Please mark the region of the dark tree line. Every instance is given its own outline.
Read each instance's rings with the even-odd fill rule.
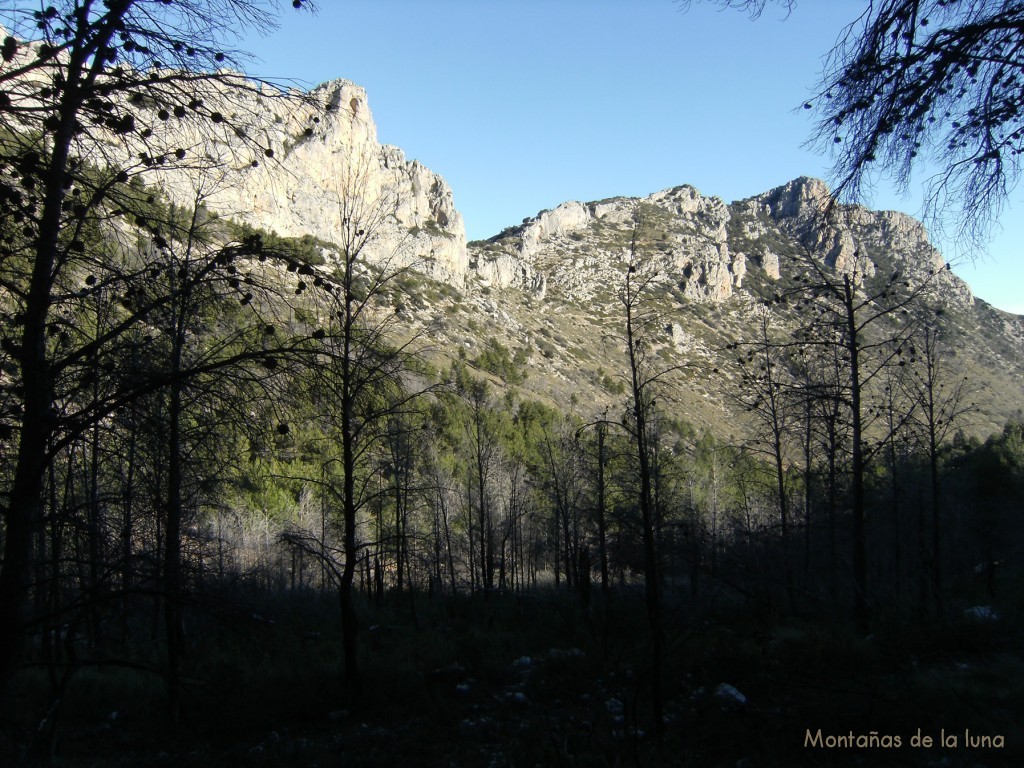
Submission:
[[[186,361],[186,343],[202,296],[207,301],[234,289],[235,262],[260,250],[255,240],[197,253],[199,232],[196,217],[159,216],[153,195],[135,185],[152,169],[189,161],[187,148],[163,145],[140,111],[140,104],[158,104],[178,119],[203,125],[224,122],[224,116],[205,107],[202,96],[212,87],[250,87],[213,69],[229,58],[221,47],[244,25],[270,22],[268,7],[242,0],[202,3],[113,2],[101,5],[87,0],[50,5],[40,11],[17,5],[3,12],[8,35],[4,40],[0,126],[5,181],[2,186],[4,327],[6,430],[11,443],[4,511],[4,556],[0,582],[0,686],[6,686],[15,667],[36,564],[36,544],[46,519],[47,480],[54,481],[54,465],[84,442],[96,452],[104,422],[141,397],[159,391],[167,394],[168,445],[162,576],[167,608],[169,680],[173,710],[178,650],[183,467],[182,442],[186,389],[201,377],[255,356],[241,345],[246,331],[232,328],[216,351]],[[170,342],[156,376],[132,378],[111,377],[128,356],[140,357],[152,333]],[[117,218],[134,223],[147,243],[130,243],[131,235],[115,236]],[[89,531],[97,537],[98,488],[92,487]],[[249,306],[266,287],[256,280],[243,303]],[[88,458],[95,487],[100,459]]]

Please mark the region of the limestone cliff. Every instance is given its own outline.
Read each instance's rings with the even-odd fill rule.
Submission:
[[[226,127],[212,134],[189,132],[184,123],[167,122],[161,141],[187,147],[190,154],[210,161],[177,166],[161,176],[160,183],[175,200],[187,201],[201,189],[204,205],[218,213],[285,236],[312,235],[325,242],[339,242],[338,234],[345,211],[360,210],[381,228],[371,258],[394,259],[413,264],[431,276],[461,284],[467,265],[464,222],[454,203],[452,190],[444,179],[416,161],[409,161],[399,148],[380,144],[364,88],[339,79],[305,92],[283,93],[264,86],[224,93],[222,105],[208,95],[203,109],[224,114]],[[252,147],[262,148],[262,157],[253,160]]]
[[[681,186],[639,199],[619,198],[588,203],[568,202],[508,230],[484,243],[474,243],[470,250],[470,267],[489,284],[538,291],[555,285],[564,296],[584,300],[617,283],[629,253],[634,225],[638,226],[638,253],[650,261],[660,280],[678,285],[686,297],[695,301],[723,301],[741,286],[746,271],[745,256],[731,253],[727,241],[728,208],[720,199],[702,197],[693,187]]]
[[[803,177],[757,196],[728,205],[716,197],[705,197],[691,186],[680,186],[640,198],[618,198],[588,203],[566,202],[488,240],[470,244],[470,272],[486,285],[502,288],[515,287],[540,296],[552,288],[568,299],[589,300],[606,288],[620,284],[635,224],[638,228],[638,251],[651,262],[660,282],[673,286],[685,300],[698,302],[725,302],[741,289],[750,270],[755,270],[772,282],[809,255],[840,272],[854,272],[869,280],[878,270],[898,270],[920,281],[931,275],[930,282],[948,300],[967,306],[974,301],[968,286],[945,267],[944,258],[930,242],[922,224],[907,215],[891,211],[873,211],[857,206],[837,206],[825,227],[823,215],[831,195],[822,181]]]

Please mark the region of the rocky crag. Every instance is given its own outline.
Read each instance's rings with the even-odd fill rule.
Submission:
[[[536,397],[589,414],[621,406],[623,379],[622,309],[618,294],[632,256],[641,256],[654,279],[649,309],[659,317],[662,330],[647,340],[665,365],[680,368],[673,397],[680,412],[697,424],[728,436],[736,427],[736,408],[728,393],[739,387],[739,372],[724,351],[748,333],[757,311],[808,258],[866,281],[898,271],[915,281],[929,278],[931,294],[947,308],[948,335],[966,375],[975,377],[980,395],[976,431],[981,435],[998,428],[1024,401],[1024,321],[975,300],[966,284],[948,269],[921,224],[908,216],[853,206],[836,209],[828,227],[819,226],[830,193],[822,182],[803,177],[758,196],[729,204],[684,185],[643,197],[564,203],[484,241],[466,243],[464,222],[447,181],[395,147],[380,144],[365,90],[340,79],[305,92],[282,90],[226,74],[231,83],[212,82],[184,103],[151,99],[130,105],[135,120],[150,132],[92,130],[81,154],[116,168],[148,167],[145,178],[181,205],[201,204],[216,215],[288,237],[314,236],[327,263],[336,256],[346,218],[365,217],[378,229],[367,262],[412,265],[416,270],[394,284],[392,304],[407,331],[427,336],[440,364],[457,356],[473,363],[487,344],[501,344],[522,364],[515,384]],[[783,329],[799,320],[792,311],[776,306]],[[38,83],[9,83],[33,91]]]
[[[930,281],[929,294],[949,309],[945,319],[952,350],[966,375],[976,378],[979,404],[973,427],[979,435],[998,428],[1024,401],[1024,321],[975,300],[968,286],[951,271],[919,222],[903,214],[846,205],[833,211],[828,228],[820,225],[830,192],[822,181],[803,177],[757,196],[729,204],[684,185],[643,197],[564,203],[486,240],[466,244],[463,221],[446,181],[393,147],[379,145],[365,90],[346,81],[333,81],[302,95],[297,108],[294,95],[253,91],[235,108],[256,116],[247,137],[272,150],[274,157],[257,164],[231,161],[244,154],[240,137],[228,133],[201,151],[214,154],[219,167],[233,166],[232,183],[214,187],[205,204],[222,214],[289,237],[310,234],[328,243],[337,241],[342,198],[356,194],[367,208],[389,200],[374,260],[400,253],[420,274],[397,283],[391,298],[403,326],[428,338],[440,365],[457,356],[473,362],[488,343],[498,342],[523,362],[516,385],[538,398],[587,412],[619,406],[623,382],[622,313],[619,297],[636,229],[636,249],[656,278],[650,306],[661,319],[662,333],[649,341],[666,366],[681,366],[674,399],[690,421],[728,436],[737,427],[734,393],[741,375],[725,349],[746,336],[760,307],[810,258],[838,272],[852,272],[866,282],[898,270],[913,281]],[[171,172],[164,187],[184,198],[198,178]],[[800,319],[787,308],[775,307],[782,329]],[[364,169],[358,187],[352,188],[352,168]]]
[[[645,232],[644,249],[664,281],[676,284],[682,297],[692,302],[723,302],[741,290],[751,269],[777,280],[794,243],[834,269],[871,276],[880,264],[904,260],[921,276],[943,263],[919,222],[901,214],[843,207],[823,236],[819,216],[830,195],[823,182],[803,177],[762,195],[730,205],[683,185],[639,199],[617,198],[585,203],[568,201],[484,242],[467,245],[464,224],[447,181],[395,147],[380,144],[365,90],[346,80],[333,80],[306,92],[281,90],[227,73],[224,80],[203,83],[186,111],[179,102],[146,99],[131,106],[137,123],[151,127],[144,139],[118,132],[101,139],[104,162],[126,167],[142,162],[150,167],[145,177],[183,206],[199,202],[219,215],[288,237],[311,235],[325,244],[339,243],[343,218],[354,214],[373,220],[380,230],[368,259],[413,264],[421,273],[461,288],[521,289],[542,299],[552,285],[567,299],[588,301],[620,273],[635,223]],[[971,302],[970,290],[951,274],[943,279],[943,288],[960,301]],[[178,159],[163,167],[163,157]]]
[[[187,204],[200,192],[205,206],[223,216],[288,237],[310,235],[325,243],[339,243],[343,217],[357,211],[380,227],[368,258],[412,264],[428,276],[461,283],[468,267],[464,224],[447,181],[418,162],[408,160],[400,148],[380,143],[364,89],[346,80],[333,80],[305,93],[276,91],[266,86],[232,91],[228,103],[218,104],[216,94],[206,100],[205,109],[223,114],[225,127],[210,134],[208,127],[200,134],[170,120],[160,141],[169,146],[187,146],[190,154],[209,161],[174,168],[159,181],[171,198]],[[253,160],[253,146],[262,150],[262,157]]]
[[[930,243],[923,225],[911,217],[894,211],[876,212],[852,205],[835,210],[827,228],[822,225],[830,194],[821,180],[802,177],[769,192],[729,205],[715,197],[704,197],[693,187],[681,186],[638,199],[620,198],[587,203],[566,202],[488,240],[471,244],[469,266],[483,284],[500,288],[517,287],[543,296],[550,282],[559,286],[565,296],[586,301],[598,286],[621,278],[619,266],[629,257],[629,237],[636,225],[643,234],[645,247],[663,280],[677,283],[684,298],[697,302],[725,302],[741,289],[749,270],[759,270],[768,280],[779,280],[783,262],[805,254],[840,272],[854,272],[867,279],[896,262],[903,264],[920,280],[945,266],[943,257]],[[936,288],[963,305],[974,302],[969,287],[952,272],[936,276]]]

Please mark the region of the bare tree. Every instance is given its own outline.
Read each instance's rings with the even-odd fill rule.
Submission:
[[[928,464],[928,471],[930,495],[931,549],[926,558],[931,564],[931,586],[937,612],[941,617],[943,610],[942,585],[943,541],[940,448],[960,427],[971,406],[967,399],[967,378],[958,376],[950,376],[948,356],[939,329],[931,322],[925,325],[908,347],[908,359],[911,365],[908,387],[915,406],[913,425],[919,433]]]
[[[852,555],[856,622],[859,631],[867,633],[870,621],[865,485],[868,464],[888,442],[890,432],[877,433],[882,421],[877,411],[869,406],[868,397],[889,365],[897,364],[904,353],[904,344],[917,326],[912,309],[917,307],[937,271],[927,272],[919,282],[910,281],[897,269],[887,277],[868,278],[871,269],[857,251],[849,262],[826,266],[809,249],[803,261],[806,271],[797,277],[797,288],[787,296],[776,297],[783,302],[795,300],[806,322],[796,335],[808,347],[824,348],[837,363],[836,400],[849,427],[850,465],[850,504],[853,533]],[[902,426],[911,415],[906,412],[895,428]]]
[[[608,420],[606,411],[602,417],[578,429],[575,436],[576,442],[584,454],[584,461],[593,465],[591,469],[593,490],[592,509],[592,522],[596,529],[598,544],[599,569],[601,576],[601,587],[606,609],[610,599],[610,577],[608,543],[608,480],[607,473],[609,460],[607,442],[609,427],[613,424]],[[594,442],[584,441],[584,432],[592,426],[594,430]]]
[[[489,384],[484,380],[468,376],[460,383],[460,393],[465,400],[468,409],[462,431],[462,438],[466,453],[467,501],[471,515],[475,514],[475,522],[471,519],[471,525],[475,525],[475,534],[479,551],[471,557],[471,564],[475,563],[479,569],[479,585],[485,597],[494,589],[495,561],[495,520],[497,503],[494,477],[497,472],[501,449],[501,434],[504,425],[495,409]],[[474,535],[471,528],[470,539]]]
[[[627,422],[637,461],[639,485],[639,505],[641,516],[646,607],[651,631],[652,653],[651,684],[655,730],[660,736],[665,729],[662,681],[662,668],[665,642],[658,547],[658,536],[653,484],[654,474],[650,426],[655,406],[654,390],[667,371],[655,369],[649,356],[652,329],[658,326],[658,318],[644,307],[647,294],[658,276],[644,260],[640,251],[641,220],[634,219],[625,278],[619,292],[619,299],[623,306],[625,325],[624,338],[628,368],[629,389],[631,400]]]
[[[386,491],[380,477],[379,455],[387,451],[389,421],[412,415],[417,397],[430,387],[413,387],[407,376],[419,337],[400,339],[394,330],[396,316],[388,294],[395,283],[415,265],[404,251],[404,241],[395,243],[388,238],[395,208],[394,190],[374,183],[376,158],[354,157],[339,182],[338,207],[340,226],[333,270],[300,269],[298,291],[312,290],[319,285],[326,293],[325,302],[311,309],[320,326],[312,334],[321,344],[319,357],[309,373],[308,393],[324,429],[321,477],[309,479],[320,484],[334,506],[331,516],[341,529],[341,553],[334,553],[320,545],[317,556],[333,561],[329,569],[336,575],[342,622],[342,641],[346,680],[355,689],[360,683],[358,660],[358,622],[354,591],[356,570],[366,543],[360,536],[361,512],[384,497]]]
[[[787,482],[793,415],[795,385],[786,358],[790,345],[778,340],[772,324],[772,315],[768,306],[762,306],[757,313],[754,340],[736,346],[748,354],[739,358],[741,365],[748,364],[742,377],[741,402],[754,417],[757,437],[773,466],[779,513],[784,579],[791,609],[795,600],[795,587],[790,548],[790,495]]]

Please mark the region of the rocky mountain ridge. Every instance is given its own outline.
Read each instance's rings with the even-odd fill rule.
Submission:
[[[730,204],[685,185],[657,192],[643,198],[618,198],[587,203],[566,202],[488,240],[470,244],[469,268],[485,284],[500,288],[515,287],[545,295],[549,282],[557,284],[569,295],[582,300],[591,294],[581,276],[588,267],[594,271],[591,287],[614,277],[614,266],[628,254],[628,234],[636,222],[656,232],[655,257],[666,279],[677,279],[687,300],[724,302],[741,288],[749,270],[760,270],[768,280],[780,279],[780,264],[802,246],[832,269],[873,277],[881,264],[902,263],[920,280],[946,265],[942,256],[929,241],[922,223],[896,211],[873,211],[857,206],[839,207],[829,229],[820,226],[822,212],[830,199],[827,186],[820,180],[802,177],[757,196]],[[974,302],[970,289],[962,280],[950,272],[936,277],[949,299],[968,304]],[[780,231],[789,242],[778,243]]]
[[[771,242],[780,232],[836,269],[872,275],[878,262],[906,261],[922,274],[943,264],[919,222],[901,214],[844,206],[826,236],[815,223],[830,194],[822,182],[803,177],[758,196],[730,205],[684,184],[639,199],[615,198],[591,202],[566,202],[480,243],[467,244],[463,219],[447,181],[394,146],[380,144],[365,89],[341,78],[306,91],[284,90],[227,72],[196,85],[186,110],[179,95],[146,97],[123,107],[147,131],[92,130],[87,139],[101,146],[80,147],[81,153],[117,167],[148,166],[147,182],[161,187],[172,200],[187,207],[199,203],[223,217],[288,237],[310,235],[325,244],[340,243],[344,219],[357,216],[379,229],[366,256],[370,261],[411,264],[427,276],[470,291],[476,285],[502,290],[515,287],[541,298],[554,286],[567,298],[584,301],[614,278],[628,248],[628,234],[637,220],[657,239],[646,245],[665,281],[674,281],[687,301],[720,302],[731,298],[752,270],[777,280],[789,245]],[[950,274],[942,279],[950,295],[971,302],[968,287]],[[31,44],[19,51],[19,58],[35,56]],[[38,83],[14,83],[33,92]]]
[[[125,110],[147,131],[92,130],[79,152],[115,168],[147,167],[145,178],[182,206],[199,204],[221,217],[289,237],[314,236],[329,267],[347,219],[371,222],[378,231],[364,257],[370,263],[415,267],[396,284],[390,300],[407,333],[423,334],[441,365],[457,357],[475,365],[487,345],[505,348],[521,368],[514,384],[479,365],[498,385],[520,387],[536,398],[593,412],[620,403],[623,383],[622,310],[618,293],[635,249],[654,275],[651,303],[663,330],[648,340],[664,364],[685,370],[675,385],[677,408],[698,425],[726,434],[736,423],[736,410],[726,393],[739,387],[740,375],[724,352],[747,334],[760,308],[807,258],[867,280],[898,270],[919,282],[928,277],[932,292],[950,309],[950,334],[963,348],[962,358],[988,393],[978,432],[998,428],[1024,399],[1024,320],[975,301],[967,285],[948,269],[920,223],[903,214],[846,206],[837,209],[829,227],[818,226],[830,193],[822,181],[801,177],[765,193],[730,204],[683,184],[645,197],[566,202],[485,240],[467,244],[463,220],[448,182],[397,148],[380,144],[365,89],[345,80],[334,80],[307,91],[287,91],[225,73],[228,82],[212,79],[184,104],[144,99]],[[777,306],[782,327],[793,327],[799,317]],[[39,84],[11,84],[33,91]]]
[[[949,269],[919,222],[901,213],[846,206],[835,209],[829,228],[818,226],[830,193],[823,182],[803,176],[762,194],[730,204],[685,185],[638,197],[564,203],[486,240],[466,244],[462,220],[447,182],[395,148],[379,145],[364,90],[346,81],[333,81],[305,94],[309,109],[264,114],[259,143],[282,148],[271,162],[244,170],[241,182],[209,198],[210,209],[285,235],[311,234],[330,244],[339,221],[329,202],[350,192],[348,171],[355,166],[368,170],[358,196],[368,206],[392,194],[376,259],[400,253],[418,269],[397,284],[391,298],[402,327],[427,339],[439,366],[457,357],[476,365],[487,345],[506,348],[519,367],[514,385],[480,364],[479,371],[500,386],[518,387],[541,400],[591,413],[620,403],[623,380],[620,289],[627,268],[634,228],[639,221],[639,249],[656,276],[651,306],[661,319],[663,332],[649,341],[664,364],[685,370],[673,387],[677,408],[695,424],[727,436],[737,428],[737,413],[733,396],[742,376],[724,350],[746,336],[763,304],[808,256],[837,271],[854,271],[865,280],[898,270],[914,281],[929,281],[931,294],[951,310],[945,319],[954,353],[982,392],[975,430],[981,435],[1000,427],[1024,399],[1024,320],[975,301],[968,286]],[[792,311],[776,306],[781,328],[792,327],[800,318]]]

